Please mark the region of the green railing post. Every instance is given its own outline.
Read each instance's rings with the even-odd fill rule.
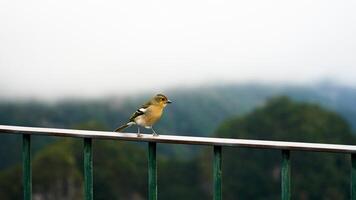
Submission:
[[[27,134],[23,134],[22,153],[23,164],[22,168],[23,174],[23,184],[24,200],[31,200],[32,198],[32,188],[31,161],[31,135]]]
[[[148,149],[148,197],[149,195],[148,199],[151,200],[157,200],[157,173],[156,154],[156,143],[154,142],[149,142]]]
[[[356,200],[356,154],[353,154],[352,152],[351,157],[351,200]]]
[[[87,200],[93,200],[93,169],[92,150],[92,139],[90,138],[84,138],[84,148],[83,152],[84,160],[84,199]]]
[[[213,200],[221,200],[222,198],[222,172],[221,168],[222,162],[222,147],[220,146],[214,146],[214,150],[213,167],[213,182],[214,180],[213,187]]]
[[[291,172],[290,159],[290,151],[288,150],[282,150],[282,158],[281,177],[281,194],[282,200],[290,200],[291,198],[291,180],[290,176]]]

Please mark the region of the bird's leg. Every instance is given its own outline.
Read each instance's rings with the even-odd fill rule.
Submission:
[[[151,129],[153,132],[153,136],[158,136],[158,135],[154,130],[152,126]]]
[[[141,127],[137,126],[137,137],[141,137],[142,135],[140,133],[140,128]]]

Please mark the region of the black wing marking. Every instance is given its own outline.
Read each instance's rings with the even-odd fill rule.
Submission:
[[[143,105],[137,110],[136,111],[130,118],[129,121],[134,121],[135,118],[139,116],[144,114],[147,108],[148,108],[150,104],[149,102]]]

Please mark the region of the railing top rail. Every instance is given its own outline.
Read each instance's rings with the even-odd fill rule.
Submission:
[[[52,136],[71,137],[83,138],[104,139],[123,140],[143,142],[150,142],[167,143],[180,144],[203,145],[233,146],[255,148],[275,149],[286,150],[318,151],[325,152],[354,153],[356,153],[356,145],[344,145],[334,144],[314,143],[294,142],[259,140],[238,139],[226,138],[200,137],[168,135],[153,136],[149,134],[142,134],[142,137],[137,137],[136,133],[122,133],[102,131],[77,130],[71,129],[44,128],[34,127],[14,126],[0,125],[0,133],[21,134],[28,134]]]

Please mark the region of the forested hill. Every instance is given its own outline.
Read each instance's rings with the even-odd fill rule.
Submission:
[[[286,97],[275,97],[266,102],[264,106],[255,109],[247,114],[223,120],[214,132],[216,137],[242,138],[276,140],[331,143],[348,144],[355,145],[356,138],[347,122],[337,114],[315,104],[293,101]],[[146,199],[147,191],[147,147],[133,142],[105,140],[94,140],[93,147],[94,185],[94,198],[99,200],[114,199],[140,200]],[[280,151],[264,149],[238,148],[224,147],[223,152],[222,179],[224,188],[223,199],[232,200],[237,199],[262,199],[269,200],[280,199],[280,168],[281,156]],[[82,199],[83,178],[82,165],[82,140],[67,138],[57,141],[41,149],[33,157],[33,196],[37,199],[66,199],[71,200]],[[292,199],[350,199],[350,156],[346,154],[292,151]],[[167,155],[160,151],[157,155],[159,199],[168,199],[175,200],[182,199],[191,200],[212,198],[212,147],[199,146],[196,153],[187,159],[187,154],[182,158],[173,154]],[[0,196],[4,199],[21,199],[21,165],[17,164],[0,171]],[[98,130],[106,128],[95,121],[75,126],[76,128]],[[186,145],[169,145],[169,149],[179,146]],[[163,144],[158,144],[158,151],[162,148]]]
[[[210,86],[187,89],[172,89],[166,94],[175,102],[168,107],[162,120],[156,128],[162,132],[167,133],[177,133],[197,135],[210,135],[221,121],[232,116],[244,114],[250,111],[257,106],[261,106],[270,97],[283,95],[288,96],[295,100],[316,103],[322,106],[338,113],[346,119],[355,130],[356,128],[356,89],[330,84],[321,84],[308,87],[286,86],[279,86],[256,84],[247,84],[243,85],[234,85]],[[120,123],[124,122],[130,114],[153,94],[144,94],[138,97],[112,98],[108,98],[100,100],[77,100],[73,101],[69,100],[59,102],[54,104],[36,101],[6,102],[0,101],[0,124],[7,124],[52,127],[72,127],[80,123],[91,121],[99,122],[109,129],[113,129]]]
[[[356,141],[356,137],[350,133],[352,133],[349,126],[342,117],[335,113],[322,108],[318,105],[301,102],[295,102],[285,97],[271,99],[264,107],[257,109],[241,117],[235,117],[223,122],[216,131],[216,137],[241,138],[286,141],[347,144],[354,145]],[[223,199],[266,199],[280,199],[280,170],[281,156],[279,151],[241,148],[224,148],[223,183],[226,192]],[[349,199],[350,190],[350,157],[346,154],[341,154],[291,151],[292,181],[292,195],[291,199]]]
[[[211,135],[220,123],[225,119],[235,116],[245,114],[251,111],[256,107],[264,105],[267,99],[276,96],[284,95],[289,96],[293,99],[299,101],[316,103],[330,110],[337,112],[347,120],[354,130],[356,129],[356,108],[355,104],[356,96],[356,90],[354,89],[330,84],[321,84],[308,87],[284,86],[278,86],[258,84],[246,84],[244,85],[231,85],[209,86],[186,89],[172,89],[166,93],[174,103],[168,106],[162,120],[157,125],[155,128],[160,134],[175,134],[204,136]],[[134,110],[154,94],[142,94],[141,96],[132,97],[109,98],[98,100],[69,100],[53,103],[34,101],[8,102],[0,101],[0,124],[49,127],[70,128],[75,128],[84,123],[89,128],[88,124],[95,124],[95,127],[101,127],[102,130],[112,130],[122,123],[124,123]],[[21,160],[17,149],[21,149],[18,137],[6,135],[0,135],[0,170]],[[48,137],[40,137],[34,139],[34,150],[39,149],[52,139]],[[173,150],[179,154],[184,154],[180,148]],[[127,131],[136,131],[135,127]],[[1,162],[1,160],[6,160],[6,162]]]

